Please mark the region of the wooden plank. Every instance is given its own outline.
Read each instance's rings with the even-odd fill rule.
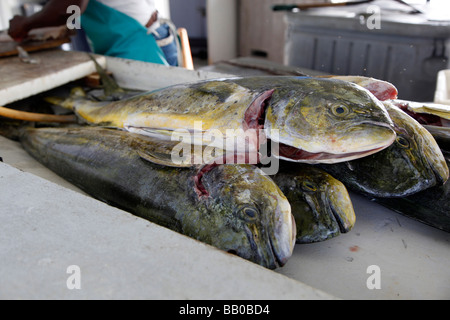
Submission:
[[[7,42],[0,42],[0,58],[10,56],[14,56],[18,54],[17,47],[19,44],[26,52],[32,52],[39,51],[45,49],[49,49],[56,48],[60,46],[65,43],[69,43],[71,38],[64,38],[62,39],[57,39],[42,41],[31,41],[22,43],[18,43],[13,41]]]
[[[67,83],[84,77],[96,71],[95,66],[93,62],[86,53],[82,52],[54,50],[48,50],[29,54],[34,59],[40,60],[38,64],[28,64],[23,62],[17,57],[0,58],[0,71],[1,75],[0,82],[0,105],[4,105],[57,87]],[[105,58],[101,56],[96,56],[97,61],[105,68]]]
[[[11,55],[18,55],[17,46],[21,46],[26,52],[33,52],[45,49],[56,48],[65,43],[69,43],[71,41],[70,37],[76,34],[75,30],[70,30],[64,25],[62,26],[48,27],[38,28],[30,30],[27,36],[23,41],[19,42],[14,41],[14,39],[10,37],[6,31],[0,32],[0,57],[13,56]]]

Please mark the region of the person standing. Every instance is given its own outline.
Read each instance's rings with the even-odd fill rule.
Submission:
[[[67,8],[72,5],[79,6],[81,14],[81,25],[89,41],[93,51],[99,54],[173,66],[178,65],[178,52],[177,39],[172,28],[166,23],[160,23],[154,1],[155,0],[49,0],[41,11],[29,17],[15,16],[10,22],[9,35],[17,40],[24,39],[30,29],[51,26],[64,25],[71,14],[67,12]]]

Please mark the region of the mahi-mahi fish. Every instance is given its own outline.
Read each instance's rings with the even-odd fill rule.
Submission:
[[[358,85],[345,80],[319,78],[265,76],[210,80],[176,85],[114,102],[93,102],[83,98],[69,98],[64,101],[52,101],[75,111],[80,120],[89,124],[120,128],[136,133],[168,138],[177,130],[184,130],[193,133],[193,143],[206,144],[233,152],[243,146],[250,152],[257,152],[262,144],[267,139],[279,144],[279,153],[274,155],[287,161],[314,163],[335,163],[363,157],[377,152],[389,146],[395,139],[395,133],[387,111],[378,99],[369,91]],[[222,133],[223,139],[204,138],[204,132],[218,131]],[[232,137],[227,134],[228,130],[233,131]],[[256,134],[246,134],[250,131]]]
[[[323,241],[348,232],[353,228],[356,218],[352,202],[348,192],[344,184],[316,166],[305,164],[294,164],[282,161],[279,172],[271,177],[277,184],[290,202],[291,207],[291,211],[295,219],[297,230],[296,243],[310,243]]]
[[[354,226],[356,218],[352,203],[346,187],[339,181],[323,170],[315,166],[307,164],[300,164],[282,161],[278,171],[270,176],[286,197],[291,206],[291,212],[294,218],[297,230],[296,243],[310,243],[324,241],[350,231]],[[190,144],[180,142],[161,140],[152,138],[152,149],[141,150],[140,155],[142,159],[165,166],[174,167],[199,167],[219,163],[226,163],[223,157],[231,156],[223,150],[215,148],[213,153],[205,152],[206,147],[200,149]],[[194,161],[195,158],[200,159],[202,163]]]
[[[83,128],[44,128],[24,130],[21,136],[22,145],[30,154],[47,167],[94,197],[173,230],[271,269],[284,265],[291,255],[295,241],[296,226],[290,210],[290,204],[275,183],[255,166],[244,164],[205,165],[200,168],[173,168],[153,163],[140,156],[152,149],[151,138],[118,130],[95,127]]]
[[[334,177],[341,181],[350,189],[374,197],[404,197],[424,190],[434,186],[444,184],[449,176],[449,170],[441,150],[433,136],[420,124],[388,100],[384,103],[394,123],[397,136],[396,140],[391,146],[380,152],[364,158],[353,160],[348,162],[321,166]]]

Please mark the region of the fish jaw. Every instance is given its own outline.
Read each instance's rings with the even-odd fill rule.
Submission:
[[[266,134],[267,138],[275,142],[294,147],[312,154],[332,154],[346,159],[353,158],[357,158],[359,153],[363,156],[379,151],[389,146],[395,141],[396,134],[391,123],[365,121],[357,123],[349,123],[345,122],[337,124],[332,132],[328,133],[324,132],[316,133],[312,133],[310,137],[296,137],[292,135],[286,136],[278,135],[280,136],[274,136],[271,130],[266,130]]]
[[[276,264],[280,267],[284,266],[292,254],[297,232],[294,216],[291,213],[291,207],[285,196],[280,192],[278,196],[281,199],[286,199],[286,201],[279,201],[279,204],[276,209],[275,214],[275,232],[270,242],[273,250],[274,255],[276,258]]]
[[[423,140],[422,144],[424,148],[422,150],[424,157],[427,161],[429,166],[434,174],[438,185],[442,185],[448,180],[449,176],[449,169],[444,156],[439,146],[434,138],[429,131],[420,125],[419,124],[420,133],[418,138]]]
[[[332,147],[330,150],[322,150],[324,145],[328,145],[328,137],[322,140],[319,136],[315,141],[307,142],[311,145],[315,143],[317,152],[312,152],[290,146],[280,142],[273,150],[274,156],[280,159],[293,162],[316,164],[331,164],[354,160],[368,156],[381,151],[389,147],[396,140],[396,133],[391,127],[383,124],[374,124],[372,130],[353,130],[354,134],[350,134],[347,138],[341,140],[338,144],[342,145],[341,152],[333,153]],[[289,142],[292,144],[300,144],[303,142]],[[332,141],[331,143],[336,143],[336,140]],[[347,143],[348,148],[344,147]]]
[[[323,241],[347,232],[352,228],[355,222],[355,215],[352,203],[346,188],[342,183],[324,171],[316,167],[308,165],[297,165],[286,163],[282,166],[282,171],[273,177],[290,202],[292,214],[295,219],[297,231],[296,243],[310,243]]]
[[[331,164],[344,162],[353,160],[363,158],[381,151],[389,146],[392,142],[388,142],[388,144],[379,148],[372,149],[365,152],[359,152],[344,154],[334,154],[325,152],[317,153],[311,153],[298,149],[284,145],[280,145],[278,150],[273,151],[273,156],[283,160],[293,162],[313,164]]]
[[[340,233],[346,233],[350,231],[353,227],[355,223],[356,217],[352,203],[350,197],[346,188],[343,183],[333,178],[328,190],[328,194],[329,204],[340,229]]]

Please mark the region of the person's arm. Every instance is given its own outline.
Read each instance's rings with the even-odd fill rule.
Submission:
[[[64,25],[72,13],[67,13],[67,8],[71,5],[76,5],[80,7],[80,10],[83,14],[88,4],[89,0],[50,0],[43,8],[41,11],[29,17],[19,16],[15,16],[10,21],[10,27],[8,32],[11,37],[17,40],[24,39],[31,29],[43,27]]]

